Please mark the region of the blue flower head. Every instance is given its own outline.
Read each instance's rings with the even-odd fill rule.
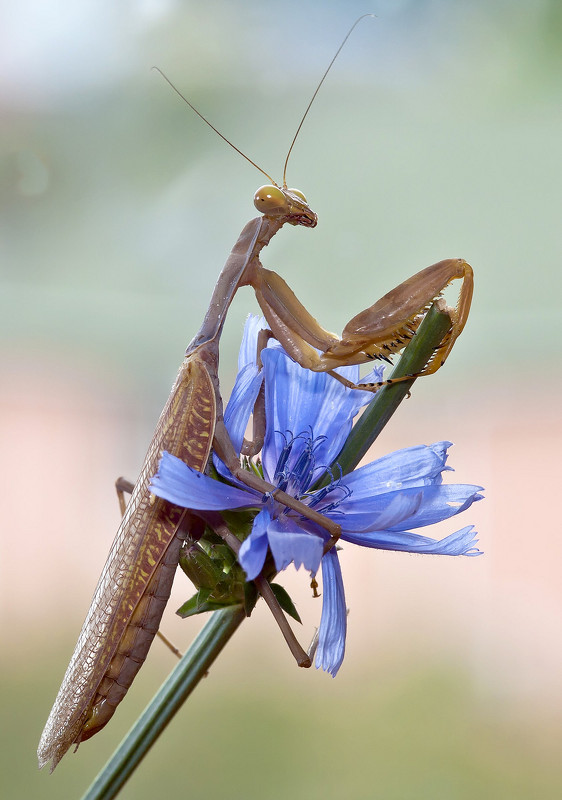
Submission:
[[[340,453],[359,410],[373,398],[371,393],[348,389],[331,376],[300,368],[273,339],[261,355],[263,370],[256,365],[257,335],[265,323],[254,316],[247,321],[240,353],[238,376],[225,413],[225,423],[238,453],[261,385],[265,382],[266,432],[261,457],[264,479],[341,525],[341,545],[345,542],[378,549],[445,555],[479,555],[473,526],[467,526],[439,541],[412,531],[459,514],[481,497],[479,486],[442,483],[442,474],[446,469],[448,442],[411,447],[391,453],[344,476],[334,469],[329,474],[329,482],[318,489],[317,484]],[[347,616],[343,582],[336,547],[323,556],[324,545],[329,538],[326,531],[274,499],[272,495],[261,495],[238,482],[215,456],[215,468],[228,483],[220,482],[194,470],[170,454],[164,452],[158,474],[152,479],[151,492],[177,505],[203,511],[249,508],[259,509],[250,534],[240,547],[239,560],[250,581],[261,573],[269,548],[279,572],[294,562],[296,569],[302,565],[313,575],[322,567],[323,603],[315,664],[335,676],[344,658]],[[339,371],[356,384],[359,380],[359,366],[343,368]],[[378,370],[364,380],[381,380]]]

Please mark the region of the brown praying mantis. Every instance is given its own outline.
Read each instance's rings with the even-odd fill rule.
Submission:
[[[327,372],[350,388],[377,391],[383,383],[357,386],[334,371],[337,367],[388,358],[402,349],[418,328],[429,306],[454,279],[462,279],[457,307],[450,310],[451,328],[421,375],[431,374],[443,365],[464,326],[469,312],[473,287],[473,271],[464,259],[446,259],[420,271],[349,321],[340,338],[321,327],[278,274],[261,266],[260,252],[286,223],[314,228],[318,220],[301,191],[287,188],[286,173],[289,156],[312,101],[357,21],[346,36],[324,74],[304,114],[287,155],[282,186],[273,181],[257,190],[253,201],[261,215],[245,225],[220,274],[200,330],[188,346],[171,393],[159,419],[146,456],[100,578],[73,655],[37,749],[40,768],[51,760],[53,770],[67,750],[95,734],[108,722],[144,662],[168,600],[183,541],[201,518],[236,550],[240,543],[217,514],[196,516],[151,494],[147,485],[157,470],[161,451],[166,450],[200,472],[205,470],[213,450],[237,479],[261,493],[271,492],[279,502],[293,509],[328,531],[327,550],[338,540],[340,526],[244,468],[225,428],[218,372],[220,336],[230,304],[239,288],[251,285],[272,334],[282,344],[288,354],[304,368]],[[310,666],[310,659],[295,639],[265,577],[256,579],[256,588],[270,606],[299,665]]]

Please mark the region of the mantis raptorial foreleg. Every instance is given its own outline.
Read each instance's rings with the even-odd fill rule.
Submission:
[[[293,359],[305,368],[315,371],[328,372],[348,387],[376,390],[386,382],[358,386],[332,371],[337,367],[363,363],[375,359],[387,360],[404,347],[416,331],[430,305],[454,279],[463,280],[456,309],[448,309],[451,320],[451,329],[427,366],[417,376],[432,374],[444,364],[468,317],[473,289],[473,270],[464,259],[446,259],[422,270],[389,292],[373,305],[356,315],[346,326],[340,338],[322,328],[297,298],[280,275],[256,263],[249,280],[254,289],[261,308],[273,333]],[[406,376],[395,380],[408,380],[413,376]]]

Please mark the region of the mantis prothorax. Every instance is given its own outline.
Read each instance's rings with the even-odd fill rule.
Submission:
[[[286,223],[314,228],[318,219],[300,191],[271,182],[257,190],[253,201],[261,215],[245,225],[219,277],[200,330],[189,345],[167,403],[163,409],[138,478],[100,578],[73,655],[37,749],[40,767],[52,760],[52,770],[69,748],[97,733],[110,719],[145,659],[168,600],[182,542],[193,524],[193,514],[151,495],[147,484],[156,472],[161,452],[165,449],[199,471],[205,470],[213,449],[237,479],[262,493],[270,492],[281,502],[327,530],[330,547],[339,539],[339,526],[243,468],[225,427],[218,372],[220,338],[227,311],[239,287],[252,286],[271,332],[293,359],[307,369],[327,372],[351,388],[358,388],[333,371],[338,367],[388,357],[401,350],[417,329],[429,305],[453,279],[463,279],[458,305],[451,313],[451,330],[422,374],[430,374],[443,365],[466,321],[472,296],[473,269],[462,259],[448,259],[422,270],[351,320],[340,338],[322,328],[298,300],[280,276],[262,266],[259,253]],[[310,666],[310,659],[285,630],[292,651],[300,666]],[[228,530],[217,515],[204,520],[228,541]],[[275,610],[275,600],[268,596],[268,583],[263,579],[257,588]],[[383,384],[360,385],[375,391]]]

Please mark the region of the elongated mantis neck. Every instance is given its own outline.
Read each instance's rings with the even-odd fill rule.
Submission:
[[[274,219],[263,216],[255,218],[245,226],[231,252],[214,288],[209,306],[200,329],[188,346],[186,352],[187,356],[197,348],[212,342],[218,342],[221,334],[228,309],[238,288],[245,283],[244,278],[246,272],[262,250],[285,223],[286,219],[280,218]]]

